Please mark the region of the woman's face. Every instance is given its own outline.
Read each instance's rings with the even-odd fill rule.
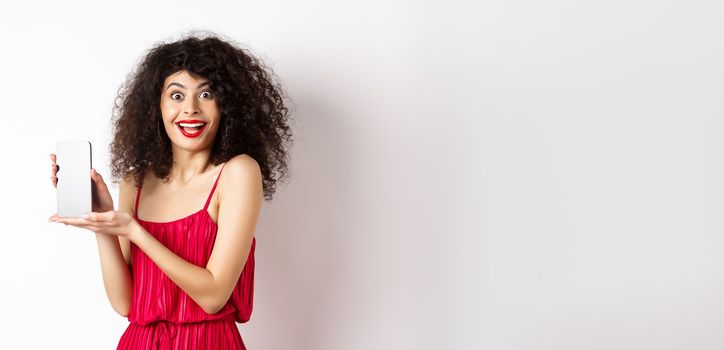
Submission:
[[[164,126],[167,134],[174,146],[185,150],[194,151],[203,150],[212,146],[218,127],[220,119],[220,113],[215,96],[209,88],[209,81],[203,78],[190,75],[187,71],[183,70],[170,75],[165,79],[160,103],[160,107]]]

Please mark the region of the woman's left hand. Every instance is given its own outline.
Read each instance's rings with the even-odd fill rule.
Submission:
[[[49,221],[61,223],[81,228],[87,229],[93,232],[129,238],[135,231],[139,224],[133,218],[129,213],[118,211],[107,211],[105,212],[92,212],[85,214],[80,218],[67,218],[59,217],[55,214],[49,218]]]

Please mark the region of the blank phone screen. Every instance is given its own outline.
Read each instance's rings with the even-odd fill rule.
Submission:
[[[57,208],[58,216],[63,217],[79,217],[83,214],[91,211],[92,205],[92,181],[90,176],[91,162],[91,144],[87,141],[62,141],[57,143],[56,148],[56,162],[59,168],[57,174],[58,179],[57,186]]]

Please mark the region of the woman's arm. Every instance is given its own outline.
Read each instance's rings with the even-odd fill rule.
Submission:
[[[109,301],[116,312],[125,317],[129,314],[132,292],[132,280],[128,265],[123,256],[118,237],[99,233],[96,233],[99,254],[104,285],[105,290]]]
[[[105,290],[108,298],[114,310],[123,316],[127,316],[130,308],[132,285],[130,273],[130,244],[128,240],[122,237],[96,233],[99,254]],[[113,211],[113,201],[108,188],[101,176],[92,169],[90,174],[93,184],[92,210],[97,211]],[[134,198],[132,188],[126,183],[122,183],[119,204],[119,210],[130,210],[129,198]],[[56,163],[56,155],[51,152],[50,157],[52,162],[51,179],[53,186],[57,187],[57,176],[58,167]],[[58,222],[59,218],[55,214],[49,220]]]
[[[129,233],[129,240],[139,247],[171,280],[183,290],[206,312],[210,314],[217,313],[227,302],[236,284],[248,257],[263,198],[263,187],[261,171],[257,162],[247,155],[239,155],[228,161],[217,186],[219,205],[219,209],[216,238],[209,261],[205,267],[195,265],[178,256],[153,237],[139,225],[134,225],[135,229]]]
[[[95,233],[97,242],[104,285],[105,290],[109,301],[116,312],[127,318],[130,309],[132,294],[132,279],[130,267],[130,245],[127,239],[121,237],[99,233]],[[131,213],[135,193],[133,185],[124,179],[121,181],[119,195],[119,211],[123,211]]]

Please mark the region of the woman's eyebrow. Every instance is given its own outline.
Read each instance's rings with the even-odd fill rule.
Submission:
[[[166,89],[167,89],[174,85],[178,86],[184,89],[186,88],[185,86],[179,83],[173,82],[169,84]],[[211,83],[209,81],[205,81],[207,82],[202,83],[197,86],[197,89],[209,84]]]

